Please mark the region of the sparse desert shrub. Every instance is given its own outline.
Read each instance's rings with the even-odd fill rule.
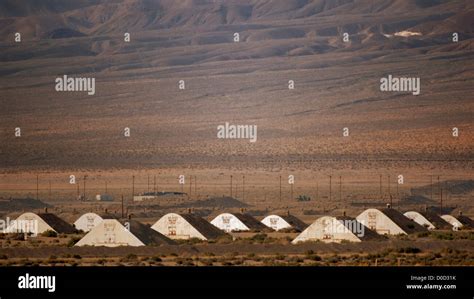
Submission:
[[[120,260],[122,262],[127,262],[138,261],[138,256],[134,254],[131,254],[131,253],[127,255]]]
[[[310,197],[306,195],[299,195],[297,198],[298,201],[303,202],[311,201],[311,197]]]
[[[267,235],[263,233],[259,233],[259,234],[254,235],[250,240],[258,242],[264,242],[267,237]]]
[[[322,261],[322,258],[318,255],[309,255],[306,257],[310,260],[315,261]]]
[[[198,238],[189,238],[191,239],[183,240],[177,240],[176,239],[177,243],[182,244],[197,244],[205,242],[207,242]]]
[[[339,263],[337,262],[341,261],[341,257],[337,255],[334,255],[330,257],[326,260],[330,263]]]
[[[98,259],[96,263],[100,265],[102,265],[106,264],[107,260],[105,259]]]
[[[210,259],[202,259],[201,262],[204,266],[212,266],[213,264],[212,260]]]
[[[71,238],[70,238],[67,244],[67,247],[72,247],[82,238],[77,237],[73,237]]]
[[[15,233],[11,235],[10,239],[13,240],[17,241],[21,241],[25,240],[25,234],[23,233]]]
[[[56,232],[51,230],[48,230],[44,232],[41,235],[41,236],[46,237],[57,237],[57,233]]]
[[[299,231],[294,228],[290,227],[288,228],[284,228],[277,231],[280,233],[298,233]]]
[[[156,256],[152,257],[149,259],[154,262],[162,262],[162,259],[160,257]]]
[[[431,234],[427,231],[425,232],[421,232],[416,235],[418,238],[424,238],[429,236]]]
[[[243,265],[244,264],[244,260],[242,259],[237,259],[234,261],[234,265]]]
[[[422,251],[419,248],[415,247],[403,247],[398,249],[398,253],[412,253],[417,254],[415,253],[419,253]]]
[[[237,252],[231,252],[233,253],[229,253],[228,256],[231,256],[229,257],[234,258],[238,256],[240,254]]]
[[[232,236],[227,234],[224,235],[219,237],[215,240],[215,243],[222,244],[228,244],[232,242],[233,240]]]
[[[281,254],[277,254],[275,257],[275,260],[285,260],[286,258],[286,256]]]
[[[454,240],[455,238],[453,233],[449,232],[433,232],[433,234],[432,234],[434,238],[442,240]]]
[[[443,250],[442,248],[442,253],[447,254],[451,254],[455,253],[454,254],[458,253],[458,251],[454,249],[450,248],[444,248]]]

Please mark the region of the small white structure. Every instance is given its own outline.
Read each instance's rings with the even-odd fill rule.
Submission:
[[[261,230],[267,227],[261,223],[254,218],[252,216],[238,213],[233,214],[227,213],[223,213],[215,217],[210,223],[222,231],[229,232],[247,231],[254,230]]]
[[[395,235],[413,233],[426,231],[426,229],[415,222],[409,219],[399,212],[393,209],[389,208],[379,209],[375,209],[371,208],[364,211],[356,217],[356,219],[370,229],[382,235],[386,234],[391,235]]]
[[[293,240],[292,243],[295,244],[302,242],[311,241],[334,242],[339,243],[343,241],[354,242],[360,242],[364,240],[376,240],[382,238],[375,233],[367,228],[361,223],[354,218],[346,217],[340,217],[324,216],[318,219]]]
[[[420,225],[427,228],[429,230],[433,230],[437,228],[428,220],[428,219],[418,212],[414,211],[409,211],[404,213],[404,216],[414,221]]]
[[[113,201],[113,196],[108,194],[97,194],[96,196],[96,200],[99,201]]]
[[[442,215],[441,218],[453,226],[453,228],[462,228],[463,226],[463,224],[457,219],[454,216],[450,215]]]
[[[50,213],[41,213],[37,214],[28,212],[21,215],[9,224],[9,225],[5,230],[6,233],[29,233],[35,236],[39,234],[43,233],[47,231],[53,231],[57,233],[74,233],[77,231],[71,225],[55,215]]]
[[[104,219],[80,240],[74,246],[102,246],[107,247],[130,246],[137,247],[152,244],[158,245],[165,244],[174,244],[174,242],[145,225],[133,220],[127,220],[122,223],[115,219]]]
[[[74,223],[75,228],[79,230],[81,230],[85,232],[88,232],[93,228],[103,221],[102,217],[95,213],[86,213],[79,217]]]
[[[151,200],[157,198],[156,196],[152,195],[135,195],[137,196],[133,196],[133,201],[138,202],[146,201],[147,200]]]
[[[268,227],[276,231],[279,231],[285,229],[294,229],[301,232],[302,231],[308,227],[308,225],[299,219],[294,216],[288,214],[288,215],[283,216],[275,215],[270,215],[264,218],[261,222]]]
[[[190,239],[195,238],[203,240],[214,239],[225,234],[219,230],[204,219],[191,214],[183,214],[169,213],[160,218],[151,228],[156,231],[172,239]]]

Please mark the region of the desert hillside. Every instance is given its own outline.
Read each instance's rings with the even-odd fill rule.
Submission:
[[[48,172],[113,171],[130,176],[125,170],[167,170],[170,182],[182,171],[202,171],[211,183],[213,177],[227,172],[252,173],[268,172],[259,179],[264,186],[266,175],[283,171],[311,171],[305,181],[309,189],[313,176],[342,175],[378,185],[378,174],[397,176],[401,172],[412,178],[412,187],[425,184],[428,175],[441,175],[447,180],[469,180],[473,177],[474,129],[474,62],[474,3],[470,1],[432,1],[278,0],[208,1],[204,0],[160,1],[132,0],[22,1],[6,0],[0,2],[0,139],[0,153],[3,188],[19,190],[18,178],[8,174]],[[95,94],[55,91],[55,79],[64,75],[96,78]],[[258,126],[258,141],[216,138],[217,127],[225,123]],[[420,95],[408,92],[381,92],[380,78],[390,76],[420,78]],[[459,129],[459,137],[452,137],[453,128]],[[15,137],[15,128],[21,128],[21,137]],[[130,137],[124,137],[124,128],[130,128]],[[349,137],[343,137],[343,128],[349,128]],[[15,42],[16,32],[21,33],[21,42]],[[130,33],[130,42],[124,41],[124,33]],[[178,89],[182,79],[186,89]],[[453,42],[453,33],[457,33],[459,39]],[[294,89],[289,89],[289,81],[294,82]],[[29,177],[27,185],[34,182],[34,177]]]

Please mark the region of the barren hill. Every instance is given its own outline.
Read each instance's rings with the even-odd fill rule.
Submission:
[[[194,165],[233,165],[261,163],[281,164],[285,161],[348,161],[368,168],[366,161],[412,161],[417,163],[446,162],[442,167],[461,169],[472,166],[473,152],[473,29],[474,3],[470,1],[355,1],[350,0],[330,1],[275,0],[213,1],[136,0],[22,1],[5,0],[0,3],[0,53],[1,155],[3,168],[16,170],[37,167],[62,169]],[[96,77],[97,91],[93,97],[82,93],[59,93],[54,91],[54,78],[65,75]],[[258,125],[258,141],[254,144],[241,140],[220,140],[216,138],[216,127],[224,122]],[[390,74],[397,76],[412,76],[421,78],[421,94],[379,92],[379,79]],[[452,138],[451,131],[454,125],[461,130],[460,138]],[[350,138],[341,138],[343,127],[350,128]],[[22,43],[14,43],[14,32],[22,33]],[[14,138],[15,127],[22,127],[22,138]],[[178,90],[178,80],[186,81],[186,90]],[[124,43],[124,32],[131,33],[131,43]],[[123,129],[131,128],[131,138],[124,138]],[[288,90],[289,79],[295,81],[295,90]],[[452,42],[453,31],[459,34],[459,42]],[[240,33],[240,42],[234,42],[234,33]],[[343,33],[349,33],[349,42],[343,42]]]

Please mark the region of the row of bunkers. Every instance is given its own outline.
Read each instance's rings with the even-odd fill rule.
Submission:
[[[139,222],[131,219],[118,219],[110,215],[100,216],[94,213],[87,213],[78,218],[72,225],[51,213],[23,213],[3,232],[8,233],[36,233],[40,234],[47,231],[53,231],[57,233],[71,234],[80,231],[86,232],[83,238],[78,241],[74,246],[104,246],[108,247],[125,246],[138,246],[168,244],[176,244],[176,240],[198,239],[203,240],[213,240],[232,232],[249,232],[291,231],[301,233],[291,242],[295,244],[310,241],[337,242],[347,241],[354,242],[384,239],[384,235],[392,235],[409,234],[437,229],[443,230],[474,229],[474,221],[461,214],[455,217],[451,215],[440,216],[433,212],[419,212],[411,211],[403,214],[396,210],[389,207],[382,209],[367,209],[355,218],[344,216],[339,217],[327,216],[320,217],[309,226],[304,222],[292,215],[270,215],[259,221],[252,216],[239,213],[224,213],[217,216],[210,222],[191,213],[185,214],[168,213],[151,226]]]

